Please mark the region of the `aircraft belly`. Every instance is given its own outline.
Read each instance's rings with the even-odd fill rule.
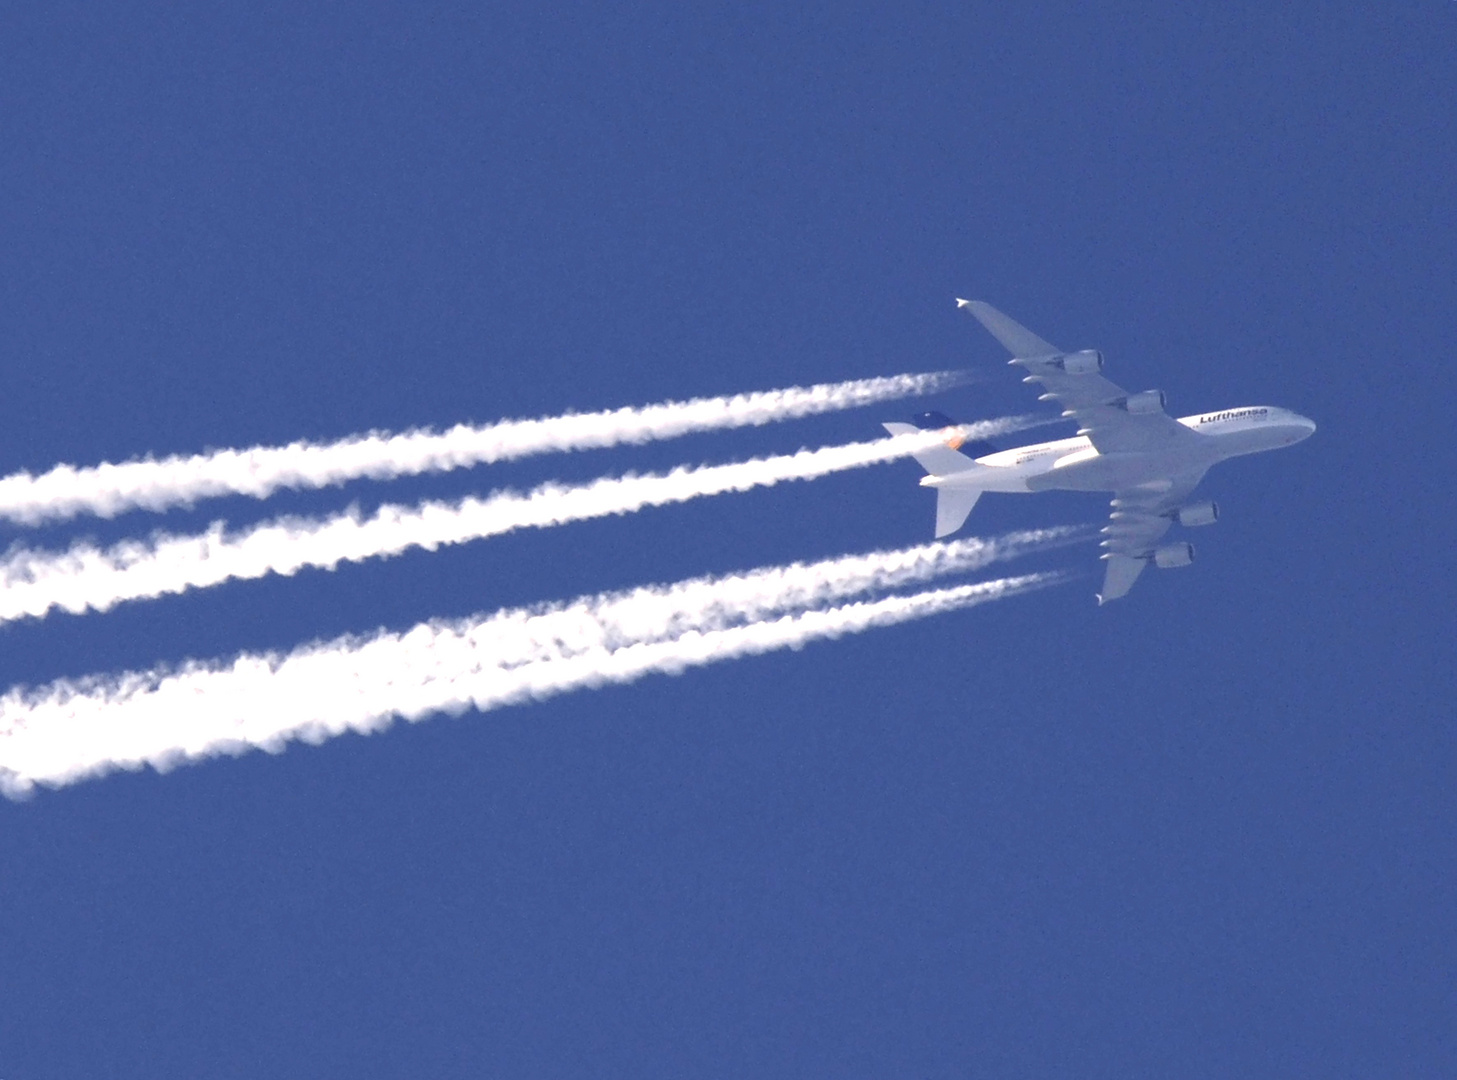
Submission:
[[[1028,491],[1026,472],[1021,469],[1007,467],[979,465],[973,469],[938,477],[928,477],[922,481],[923,485],[949,489],[960,488],[970,488],[985,492],[1010,493],[1024,493]]]
[[[1031,490],[1028,485],[1028,477],[1020,470],[1008,468],[996,468],[987,470],[978,476],[978,486],[985,491],[1003,493],[1025,493]]]
[[[1178,468],[1164,455],[1134,454],[1102,454],[1051,469],[1028,479],[1028,490],[1111,491],[1127,490],[1142,484],[1168,478]]]

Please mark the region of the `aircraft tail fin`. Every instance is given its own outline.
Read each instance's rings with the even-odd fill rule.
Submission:
[[[969,485],[937,486],[937,512],[935,537],[939,538],[952,534],[961,528],[982,493],[982,489]],[[981,468],[970,456],[954,447],[962,444],[958,439],[954,444],[933,445],[916,451],[912,455],[927,472],[938,477],[960,474]],[[893,436],[910,434],[939,427],[954,428],[954,422],[938,412],[918,415],[916,424],[898,423],[884,423],[883,427]],[[984,453],[994,452],[995,447],[985,444]],[[965,444],[970,448],[983,449],[980,444]]]
[[[947,445],[971,458],[977,458],[997,452],[998,447],[988,440],[982,439],[969,439],[960,433],[965,430],[959,427],[956,421],[943,413],[935,411],[927,411],[912,416],[912,423],[921,430],[954,429],[956,433],[953,437],[955,441],[948,441]]]
[[[937,489],[937,513],[935,537],[938,539],[953,533],[961,528],[982,493],[982,489],[967,487],[945,487]]]

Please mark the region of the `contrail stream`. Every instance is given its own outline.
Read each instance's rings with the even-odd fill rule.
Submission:
[[[313,643],[288,653],[244,654],[230,661],[190,662],[178,668],[59,681],[35,690],[16,687],[0,698],[0,791],[21,798],[39,784],[56,787],[118,769],[169,768],[181,762],[260,748],[278,753],[290,739],[316,743],[342,733],[382,731],[396,715],[414,721],[435,713],[494,708],[597,685],[628,682],[653,672],[676,673],[693,666],[788,647],[978,604],[1059,581],[1058,574],[1037,574],[829,607],[822,605],[977,569],[997,561],[1070,541],[1078,530],[1054,529],[857,555],[643,588],[459,620],[422,623],[407,631]]]
[[[461,424],[442,432],[370,433],[324,444],[299,441],[286,446],[220,450],[199,455],[137,460],[86,467],[59,465],[38,476],[23,472],[0,478],[0,519],[31,525],[87,514],[109,517],[134,509],[158,511],[221,495],[244,495],[262,499],[283,488],[316,489],[363,478],[379,480],[463,468],[532,455],[664,440],[690,433],[750,426],[853,408],[946,389],[966,380],[959,372],[935,372],[859,380],[527,420],[509,420],[482,426]]]
[[[270,574],[293,575],[306,568],[335,569],[339,564],[395,555],[412,548],[435,549],[528,528],[547,527],[801,480],[890,461],[940,437],[933,433],[918,433],[721,465],[677,468],[665,474],[605,478],[581,485],[545,484],[526,493],[508,491],[451,502],[426,502],[414,507],[386,504],[366,518],[355,509],[320,519],[282,518],[230,533],[218,522],[204,533],[188,536],[158,534],[145,541],[127,540],[104,550],[82,542],[63,552],[17,548],[0,558],[0,622],[42,615],[55,608],[74,613],[107,610],[121,602],[157,597]],[[960,426],[974,438],[1025,427],[1028,419],[1015,417]]]

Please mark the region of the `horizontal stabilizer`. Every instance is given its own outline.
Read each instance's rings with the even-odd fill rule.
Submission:
[[[982,323],[984,327],[1016,357],[1058,356],[1062,351],[1045,341],[1023,326],[985,302],[957,299],[958,307],[966,309]]]
[[[1098,595],[1098,601],[1100,605],[1125,596],[1131,589],[1148,562],[1148,558],[1114,554],[1104,555],[1107,565],[1103,589]]]
[[[981,489],[966,487],[938,488],[937,515],[935,536],[937,539],[952,534],[961,528],[982,493]]]
[[[916,451],[912,455],[923,468],[933,475],[941,476],[966,471],[977,467],[973,459],[947,445],[933,445]],[[892,436],[916,434],[922,430],[911,424],[887,422],[882,425]]]

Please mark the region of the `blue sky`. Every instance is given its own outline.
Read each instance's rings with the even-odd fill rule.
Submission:
[[[35,4],[0,16],[0,88],[6,102],[0,209],[0,472],[593,408],[961,365],[982,378],[931,403],[968,420],[1030,407],[995,342],[952,306],[958,294],[987,299],[1059,345],[1102,349],[1115,382],[1164,389],[1176,415],[1241,404],[1283,404],[1317,420],[1318,435],[1290,451],[1221,465],[1203,487],[1224,511],[1187,572],[1149,573],[1126,603],[1096,608],[1094,578],[958,614],[685,674],[305,747],[88,782],[0,809],[0,1077],[60,1076],[1445,1076],[1457,1071],[1451,518],[1457,4],[1164,7],[1157,5],[599,7],[257,4],[207,11]],[[921,542],[931,533],[931,499],[906,464],[371,563],[0,628],[4,686],[203,658],[657,581]],[[898,407],[404,481],[21,530],[6,539],[50,545],[440,496],[743,457],[874,436]],[[971,532],[1096,520],[1097,496],[984,499]],[[1092,571],[1091,548],[1059,552],[1038,565]]]

